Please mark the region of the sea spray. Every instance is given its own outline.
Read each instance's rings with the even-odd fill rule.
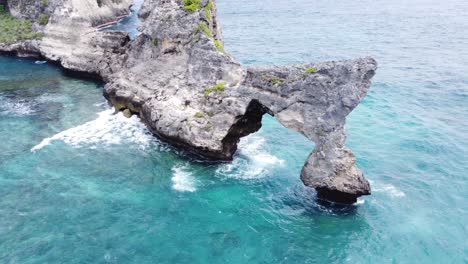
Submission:
[[[238,148],[238,153],[232,162],[224,164],[217,169],[216,173],[222,176],[240,179],[255,179],[264,177],[270,175],[268,172],[275,167],[280,166],[284,166],[284,161],[273,155],[266,150],[265,138],[257,134],[255,134],[241,139]]]
[[[172,176],[171,180],[173,184],[172,183],[172,188],[175,190],[182,192],[194,192],[197,190],[196,187],[196,181],[192,174],[189,170],[189,165],[187,164],[185,165],[177,165],[172,168]]]
[[[58,133],[50,137],[44,139],[30,150],[33,152],[37,151],[52,143],[54,141],[62,141],[71,146],[80,148],[84,146],[95,147],[99,145],[111,145],[120,144],[124,142],[129,142],[143,149],[147,148],[155,139],[136,115],[129,118],[124,117],[122,113],[117,113],[115,114],[113,109],[109,109],[102,112],[98,113],[98,118],[94,120]]]

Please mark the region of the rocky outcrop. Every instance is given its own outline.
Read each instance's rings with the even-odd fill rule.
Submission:
[[[5,45],[0,45],[0,51],[12,52],[21,55],[32,55],[41,56],[51,61],[57,62],[67,69],[103,77],[108,76],[121,59],[119,58],[125,51],[125,47],[129,40],[127,32],[96,32],[95,26],[112,21],[118,17],[129,13],[129,8],[133,1],[129,0],[52,0],[45,1],[40,0],[8,0],[9,13],[17,18],[33,22],[33,26],[36,31],[43,33],[43,37],[39,40],[31,40]],[[47,24],[40,23],[40,16],[47,17]]]
[[[54,8],[49,24],[45,28],[45,36],[42,40],[41,45],[41,51],[44,57],[50,60],[58,62],[64,67],[71,70],[79,71],[97,75],[104,77],[116,70],[115,67],[125,51],[124,47],[129,41],[128,34],[121,32],[98,32],[94,27],[103,23],[112,21],[117,17],[128,13],[132,0],[102,0],[98,1],[94,0],[60,0],[61,4]]]
[[[315,188],[320,198],[343,203],[354,203],[359,196],[370,194],[370,186],[360,170],[355,165],[355,158],[351,151],[345,147],[346,136],[345,127],[346,116],[357,106],[366,94],[377,66],[376,62],[370,58],[333,62],[245,69],[223,49],[223,42],[214,1],[179,1],[146,0],[139,13],[142,22],[140,26],[141,34],[131,41],[122,32],[97,32],[91,27],[106,20],[100,15],[73,0],[61,0],[61,5],[54,10],[50,24],[45,28],[46,36],[40,44],[40,52],[48,59],[60,62],[66,68],[100,75],[107,82],[104,93],[106,97],[117,109],[129,114],[139,114],[154,134],[172,143],[212,159],[229,160],[234,156],[240,138],[259,130],[263,114],[271,114],[285,127],[299,132],[314,142],[315,147],[306,162],[300,176],[305,185]],[[116,11],[111,11],[116,16],[121,14]]]

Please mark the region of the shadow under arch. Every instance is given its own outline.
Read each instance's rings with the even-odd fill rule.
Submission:
[[[264,114],[269,114],[274,117],[274,113],[268,108],[255,99],[252,99],[248,105],[244,115],[238,116],[235,123],[230,128],[226,137],[222,140],[224,152],[228,152],[232,156],[237,150],[237,145],[240,140],[240,138],[256,132],[262,127],[262,118]]]

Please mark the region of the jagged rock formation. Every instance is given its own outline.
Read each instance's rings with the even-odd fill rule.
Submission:
[[[104,94],[118,110],[139,114],[155,135],[211,159],[228,160],[234,155],[240,138],[256,131],[261,127],[262,116],[267,113],[274,116],[281,124],[304,135],[317,144],[305,163],[300,177],[305,185],[315,188],[320,198],[345,203],[354,203],[359,196],[370,194],[370,186],[360,170],[355,165],[355,158],[351,151],[345,147],[345,118],[360,102],[366,94],[377,66],[373,59],[368,58],[346,61],[275,67],[245,69],[223,49],[223,43],[214,1],[146,0],[139,14],[142,21],[140,28],[141,33],[133,42],[122,32],[97,32],[92,27],[122,13],[119,7],[131,4],[123,0],[116,8],[113,1],[101,1],[111,15],[105,12],[95,12],[90,7],[92,0],[49,0],[57,5],[51,14],[51,23],[45,27],[46,36],[37,47],[40,53],[48,59],[60,62],[65,68],[100,75],[107,83]]]
[[[0,45],[0,50],[16,53],[21,56],[42,56],[49,60],[59,63],[67,69],[102,76],[108,72],[113,70],[108,67],[115,64],[110,62],[113,58],[124,53],[124,48],[129,40],[127,32],[97,32],[94,26],[112,21],[117,17],[128,14],[132,0],[51,0],[47,1],[39,0],[8,0],[8,8],[12,16],[33,22],[35,30],[45,33],[41,40],[29,40],[9,45]],[[38,17],[41,15],[47,16],[49,22],[45,25],[40,25]]]

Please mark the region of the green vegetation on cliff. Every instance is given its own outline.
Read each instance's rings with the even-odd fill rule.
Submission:
[[[214,43],[216,47],[219,51],[224,52],[224,48],[220,41],[218,40],[214,40]]]
[[[213,92],[218,93],[223,92],[226,84],[225,82],[222,82],[212,87],[208,88],[205,89],[204,92],[205,97],[207,97]]]
[[[213,7],[213,2],[210,0],[207,5],[206,5],[204,10],[206,18],[209,21],[211,21],[211,13],[210,13]]]
[[[205,22],[200,22],[198,27],[194,30],[195,33],[202,32],[208,37],[210,38],[212,37],[212,33],[208,26]]]
[[[190,13],[194,13],[196,11],[200,9],[201,0],[184,0],[184,9]]]
[[[22,21],[15,18],[4,12],[0,12],[0,43],[4,43],[9,44],[25,40],[38,39],[42,38],[43,34],[39,33],[33,31],[32,27],[32,23],[29,21]]]
[[[47,25],[49,21],[49,16],[45,14],[40,14],[38,17],[38,23],[41,25]]]

